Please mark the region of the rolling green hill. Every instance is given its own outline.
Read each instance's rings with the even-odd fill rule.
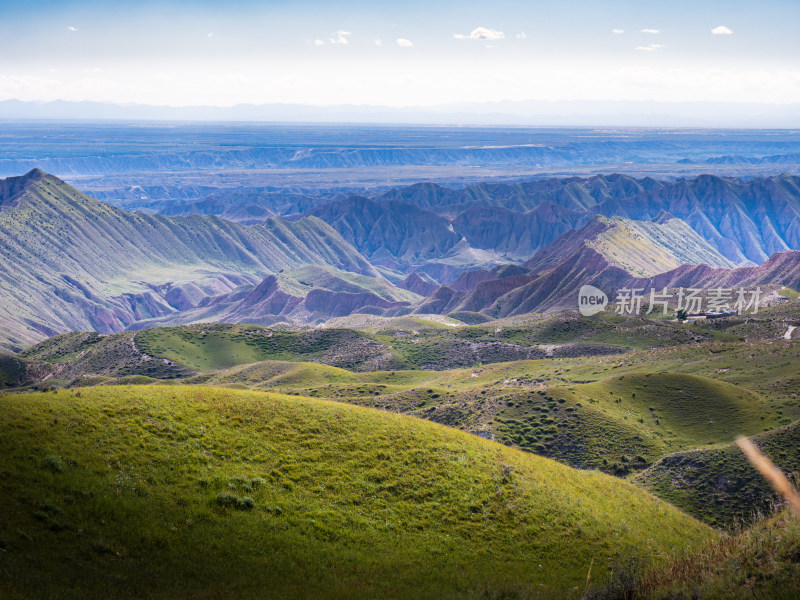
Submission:
[[[18,355],[26,361],[26,368],[40,372],[40,382],[49,381],[53,383],[91,376],[115,377],[140,376],[169,380],[191,375],[192,371],[183,365],[162,357],[154,357],[144,353],[136,344],[136,334],[132,332],[110,335],[103,335],[92,332],[73,332],[49,338]]]
[[[243,325],[209,324],[147,330],[114,335],[68,334],[51,338],[20,355],[22,366],[38,374],[38,381],[47,386],[128,383],[133,376],[184,382],[246,387],[337,400],[409,414],[494,437],[500,441],[583,468],[594,468],[620,475],[646,468],[671,452],[731,442],[738,434],[752,435],[800,417],[792,396],[798,363],[791,341],[764,343],[703,343],[593,357],[559,357],[555,350],[575,349],[575,345],[525,346],[536,340],[607,339],[611,323],[563,323],[561,328],[551,319],[535,322],[531,331],[521,326],[493,330],[477,327],[424,326],[411,318],[397,321],[420,330],[380,329],[369,335],[350,330],[322,329],[291,331]],[[486,364],[443,371],[407,369],[430,355],[442,365],[463,344],[475,344],[487,358],[502,361],[515,346],[535,350],[548,347],[553,357],[539,360]],[[674,326],[621,323],[633,327],[614,335],[635,340],[649,327],[666,330],[666,336],[700,335]]]
[[[141,375],[161,379],[172,379],[189,376],[195,371],[204,371],[267,360],[314,361],[357,370],[373,370],[392,367],[393,359],[387,347],[365,335],[352,330],[336,329],[318,329],[295,331],[272,329],[251,325],[205,323],[198,325],[160,328],[110,335],[76,332],[52,337],[20,353],[18,357],[35,364],[53,378],[64,380],[86,375],[101,375],[111,377]]]
[[[707,329],[605,317],[597,321],[537,319],[530,324],[500,322],[501,328],[448,326],[408,317],[369,327],[371,333],[319,328],[294,331],[242,325],[211,324],[157,329],[104,336],[93,333],[73,333],[50,338],[17,357],[5,357],[0,363],[4,385],[18,388],[171,382],[245,388],[340,401],[415,416],[474,433],[572,466],[625,476],[646,470],[641,481],[651,492],[718,526],[727,526],[732,519],[748,519],[754,506],[764,507],[764,490],[735,450],[726,446],[738,435],[755,435],[800,420],[796,399],[799,363],[795,340],[702,342]],[[476,364],[465,369],[435,370],[408,369],[408,349],[415,338],[426,353],[437,339],[441,349],[457,347],[453,343],[501,344],[580,339],[646,341],[648,328],[664,332],[664,343],[678,334],[697,335],[700,342],[605,356],[554,357],[538,360]],[[800,470],[800,458],[790,451],[777,463],[791,472]],[[785,319],[786,305],[764,313],[763,318]],[[741,490],[740,500],[722,501]]]
[[[491,413],[488,425],[498,440],[582,468],[595,468],[620,475],[643,468],[669,453],[681,448],[695,448],[731,441],[741,433],[751,434],[761,431],[765,425],[774,425],[774,419],[764,420],[769,403],[751,391],[708,378],[678,373],[647,373],[617,376],[592,383],[565,386],[561,385],[505,395]]]
[[[681,449],[710,447],[732,441],[739,434],[753,434],[778,425],[783,412],[779,405],[743,387],[705,377],[678,373],[636,373],[608,378],[592,383],[565,385],[556,372],[546,373],[548,360],[491,365],[474,371],[380,371],[372,373],[357,373],[322,365],[270,361],[199,374],[185,382],[247,387],[340,400],[417,416],[496,438],[501,442],[581,468],[594,468],[618,475],[643,470],[666,455]]]
[[[367,336],[351,330],[329,329],[317,329],[309,331],[284,331],[245,325],[204,324],[187,327],[161,328],[142,331],[137,334],[136,343],[141,350],[151,355],[176,361],[198,371],[222,368],[266,360],[312,361],[359,370],[373,370],[379,366],[392,367],[393,357],[386,347]]]
[[[0,522],[0,589],[5,597],[68,598],[443,598],[498,597],[577,598],[591,564],[594,578],[602,579],[616,559],[633,552],[658,562],[716,538],[712,530],[632,485],[596,472],[584,472],[422,420],[342,404],[270,394],[185,386],[119,387],[0,396],[3,518]]]
[[[563,313],[556,316],[540,316],[527,322],[516,324],[513,319],[506,319],[481,325],[443,328],[427,327],[415,327],[400,323],[387,323],[384,327],[371,329],[375,337],[393,348],[396,354],[411,368],[454,368],[472,366],[477,364],[552,357],[563,358],[621,353],[631,349],[645,349],[718,340],[735,340],[740,338],[726,331],[695,328],[639,317],[627,317],[603,313],[587,318],[571,313]]]
[[[438,316],[442,323],[414,316],[391,318],[355,315],[331,321],[336,326],[312,330],[307,327],[265,329],[259,326],[212,323],[156,328],[105,336],[94,333],[70,333],[52,337],[17,354],[22,359],[58,364],[57,369],[45,369],[44,374],[62,380],[83,375],[123,376],[138,375],[167,379],[184,376],[190,371],[208,371],[267,360],[310,361],[361,371],[367,370],[424,368],[443,369],[531,358],[560,358],[614,354],[634,348],[688,344],[716,339],[736,339],[725,330],[710,331],[640,318],[630,318],[601,314],[587,320],[571,315],[541,318],[522,324],[499,323],[480,326],[462,326],[456,321]],[[347,281],[321,268],[307,268],[292,275],[304,282],[292,285],[350,285]],[[360,330],[339,328],[338,324],[352,327],[363,320]],[[360,285],[361,276],[350,274],[354,285]],[[391,293],[376,283],[373,288],[379,293]]]
[[[339,400],[418,416],[495,438],[501,442],[581,468],[594,468],[619,475],[641,470],[678,449],[705,447],[732,441],[739,433],[755,433],[776,425],[778,416],[770,402],[745,388],[699,376],[676,373],[633,374],[580,385],[547,385],[532,374],[545,360],[497,365],[474,372],[394,371],[356,374],[340,369],[309,364],[261,363],[201,375],[187,381],[217,385],[238,385]]]
[[[27,373],[27,366],[25,362],[16,357],[2,354],[0,354],[0,388],[5,387],[16,387],[29,382],[30,378]]]

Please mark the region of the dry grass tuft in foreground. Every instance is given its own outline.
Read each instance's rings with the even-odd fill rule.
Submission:
[[[775,600],[787,600],[800,598],[800,496],[783,473],[747,438],[739,438],[737,444],[754,466],[785,500],[788,506],[760,519],[751,527],[717,539],[698,552],[690,552],[671,561],[666,567],[650,569],[635,555],[612,568],[612,573],[602,586],[587,588],[583,600],[674,600],[705,599],[748,600],[752,599]]]
[[[768,480],[774,488],[786,501],[792,508],[796,517],[800,518],[800,495],[793,487],[785,475],[762,453],[758,449],[748,438],[740,437],[736,443],[753,465],[757,468],[764,478]]]
[[[797,599],[800,595],[800,521],[786,511],[782,511],[760,521],[752,527],[737,534],[724,537],[697,553],[693,553],[673,562],[665,569],[648,575],[641,581],[637,595],[630,598],[643,598],[679,600],[694,598],[710,599],[717,598],[740,600],[756,598],[771,599]]]

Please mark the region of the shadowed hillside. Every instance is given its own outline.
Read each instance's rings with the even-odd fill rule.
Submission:
[[[738,447],[733,444],[715,448],[693,450],[672,454],[662,459],[634,479],[636,483],[699,519],[716,526],[731,527],[738,521],[748,521],[759,514],[771,511],[773,506],[780,501],[772,488],[747,460]],[[800,421],[787,426],[754,436],[752,440],[775,464],[797,482],[800,478]]]

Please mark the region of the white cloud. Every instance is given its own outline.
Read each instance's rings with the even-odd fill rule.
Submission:
[[[729,28],[723,25],[711,29],[711,33],[715,35],[728,35],[733,34],[733,31]]]
[[[634,49],[640,51],[645,51],[650,52],[659,50],[666,47],[665,45],[659,44],[650,44],[646,46],[639,46]]]
[[[75,32],[78,31],[78,28],[70,25],[71,26],[67,26],[67,30]]]
[[[209,38],[213,37],[213,32],[209,32],[207,35],[208,39]]]
[[[344,31],[340,30],[330,34],[335,37],[328,38],[331,44],[341,44],[346,45],[350,43],[346,36],[352,35],[352,33],[348,31]]]
[[[505,38],[504,32],[484,27],[477,27],[468,34],[454,34],[455,39],[485,40],[497,40]]]
[[[381,39],[379,38],[380,39],[375,39],[374,42],[376,46],[381,47],[383,46],[383,43]]]
[[[527,36],[525,32],[521,32],[515,35],[517,36],[514,36],[518,39],[523,40],[527,39]]]
[[[616,28],[612,30],[613,35],[614,34],[623,34],[624,32],[624,30],[622,29]]]
[[[324,46],[325,44],[325,42],[323,40],[319,39],[315,39],[312,43],[316,46]]]
[[[397,45],[401,47],[412,47],[415,45],[410,40],[403,38],[398,38],[396,41]]]
[[[656,29],[650,29],[646,28],[641,30],[642,33],[653,34],[659,34],[660,32],[660,30]]]

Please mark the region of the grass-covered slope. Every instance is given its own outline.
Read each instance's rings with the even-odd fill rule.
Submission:
[[[712,530],[632,485],[595,472],[584,472],[425,421],[348,405],[261,393],[193,387],[121,387],[0,397],[0,497],[4,513],[0,525],[0,589],[5,597],[64,598],[425,598],[472,597],[520,589],[541,597],[574,598],[591,565],[599,578],[618,557],[633,552],[660,559],[714,539]]]
[[[55,384],[93,376],[114,377],[142,376],[157,379],[169,380],[192,375],[192,371],[185,366],[174,361],[160,357],[154,357],[143,352],[136,343],[136,334],[132,332],[110,335],[101,335],[94,332],[74,332],[51,337],[19,354],[25,361],[26,368],[33,373],[39,373],[39,382],[44,385],[48,382]]]
[[[268,273],[309,264],[321,264],[369,275],[377,274],[368,262],[332,228],[315,217],[292,222],[272,218],[262,225],[243,226],[210,216],[168,217],[123,211],[93,199],[53,176],[35,170],[24,176],[0,181],[9,191],[0,212],[0,346],[17,350],[57,332],[92,329],[105,333],[119,331],[134,321],[163,315],[175,311],[165,285],[178,282],[193,286],[193,293],[220,293],[246,283],[254,283]]]
[[[370,330],[375,337],[391,347],[398,358],[409,368],[429,368],[436,369],[466,367],[480,364],[542,358],[564,358],[612,354],[629,350],[682,345],[718,340],[738,340],[738,336],[722,330],[694,328],[642,317],[628,317],[604,313],[588,318],[580,317],[576,311],[555,316],[528,315],[524,318],[511,318],[480,325],[453,327],[423,327],[398,320]]]
[[[27,366],[25,362],[16,357],[4,354],[0,354],[0,388],[11,387],[15,387],[28,382],[30,378],[27,375]]]
[[[198,325],[160,328],[111,335],[77,332],[54,336],[20,353],[19,357],[47,365],[48,378],[68,381],[75,377],[97,375],[113,377],[141,375],[158,379],[173,379],[192,375],[194,371],[220,369],[267,360],[300,361],[316,361],[357,370],[373,370],[392,366],[392,356],[387,347],[365,335],[352,330],[320,329],[305,331],[291,331],[248,325],[205,323]]]
[[[202,324],[190,326],[145,330],[136,334],[136,344],[143,352],[156,357],[172,360],[198,371],[217,369],[266,360],[313,361],[358,370],[373,370],[392,366],[393,358],[387,347],[365,335],[352,330],[334,329],[317,329],[309,331],[285,331],[249,325]]]
[[[636,476],[636,483],[698,518],[715,526],[732,526],[736,521],[743,522],[749,521],[755,513],[767,513],[778,499],[773,489],[749,463],[739,448],[732,444],[717,448],[692,450],[671,454]],[[800,482],[800,421],[753,437],[753,442],[781,469],[797,482]]]
[[[593,359],[558,359],[495,364],[469,370],[433,371],[381,371],[361,374],[326,366],[300,363],[266,362],[196,375],[187,382],[246,387],[339,400],[413,415],[496,438],[503,443],[583,468],[594,468],[620,475],[642,470],[677,450],[723,445],[741,434],[751,435],[780,425],[787,417],[781,399],[752,392],[749,388],[699,375],[670,372],[635,372],[603,378],[591,383],[564,383],[588,375],[583,369],[573,375],[570,371]]]
[[[206,371],[269,360],[317,362],[359,371],[386,369],[443,369],[523,359],[554,358],[615,354],[629,349],[735,338],[725,331],[695,330],[649,319],[599,315],[591,319],[582,319],[573,315],[541,318],[525,323],[502,322],[497,325],[465,326],[445,317],[437,316],[441,323],[414,317],[389,318],[360,315],[363,319],[357,330],[340,328],[338,324],[355,326],[359,316],[338,319],[325,328],[289,331],[287,327],[267,329],[258,326],[208,322],[170,327],[161,327],[104,336],[96,333],[68,333],[49,338],[19,353],[21,358],[59,364],[56,369],[45,369],[44,374],[64,381],[83,375],[123,376],[136,375],[167,379],[185,376],[188,371]],[[327,280],[330,271],[320,268],[307,268],[299,278],[318,276]],[[354,281],[374,279],[350,274]]]
[[[634,469],[641,469],[669,453],[681,448],[693,448],[733,441],[737,435],[758,433],[768,422],[762,419],[769,404],[755,393],[737,386],[705,377],[680,373],[646,373],[617,376],[592,383],[555,387],[516,395],[495,413],[493,427],[499,440],[584,468],[592,467],[622,474]]]
[[[442,349],[455,342],[472,343],[483,352],[482,357],[501,360],[513,340],[521,346],[535,340],[535,333],[509,327],[497,333],[484,328],[426,328],[411,319],[399,330],[380,330],[370,335],[348,330],[322,329],[291,331],[244,325],[209,324],[155,329],[107,336],[74,333],[51,338],[22,354],[23,361],[9,362],[9,368],[29,370],[23,383],[45,386],[145,382],[130,376],[241,387],[338,400],[417,416],[495,438],[499,441],[582,468],[594,468],[620,475],[645,469],[671,452],[728,443],[738,435],[753,435],[800,418],[793,394],[796,389],[798,360],[792,341],[781,340],[774,343],[686,344],[679,347],[604,356],[563,358],[479,365],[446,371],[408,370],[410,352],[436,354],[426,340],[442,340]],[[549,335],[597,335],[593,328],[573,327],[570,333],[545,327]],[[458,355],[450,350],[438,354],[439,362]]]

